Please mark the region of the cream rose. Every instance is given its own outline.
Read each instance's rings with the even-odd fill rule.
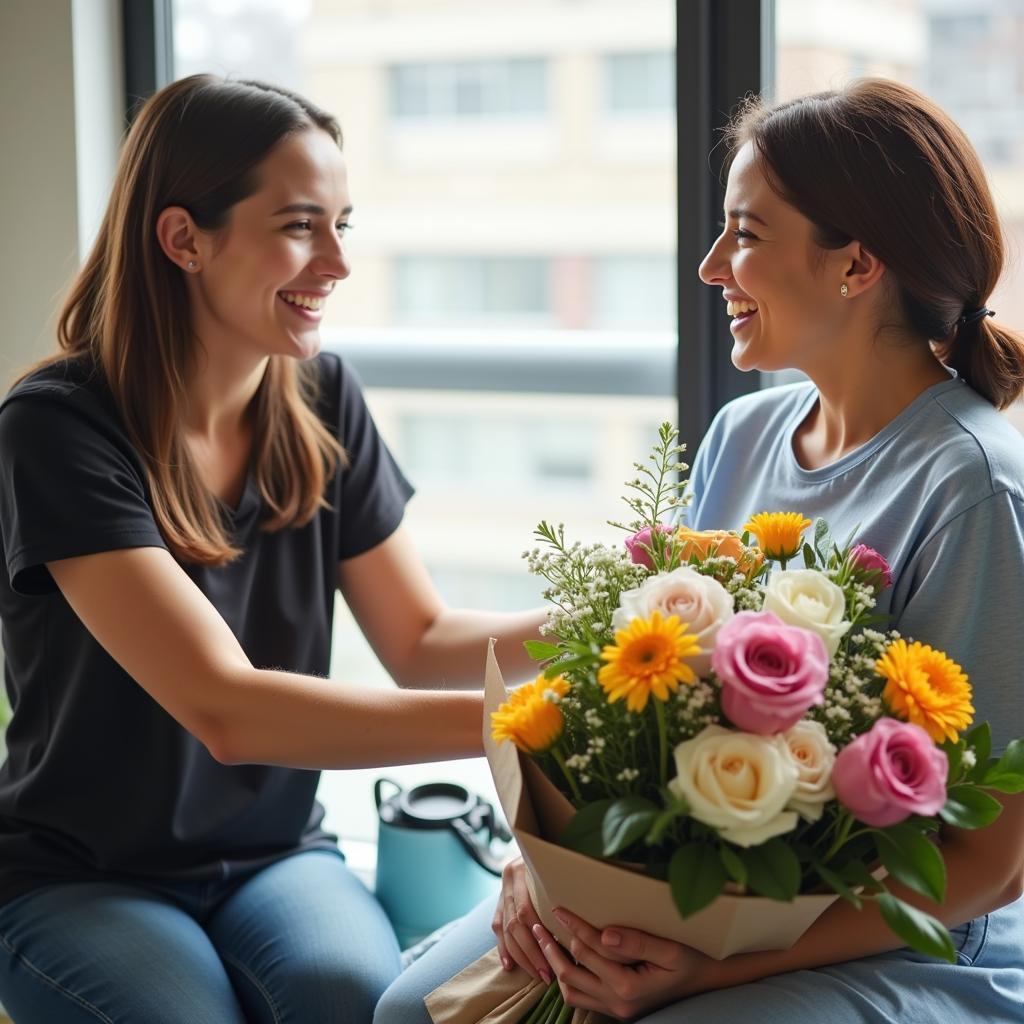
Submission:
[[[798,770],[798,779],[796,788],[786,808],[794,811],[810,822],[820,820],[824,804],[835,797],[835,792],[831,779],[836,756],[836,749],[829,740],[826,730],[819,722],[805,719],[798,722],[785,732],[781,736]]]
[[[686,801],[694,818],[716,829],[723,839],[744,847],[754,846],[793,829],[799,820],[796,813],[785,809],[797,786],[799,770],[781,737],[735,732],[712,724],[692,739],[679,744],[674,751],[677,774],[667,785],[674,794]]]
[[[724,587],[714,578],[700,574],[690,566],[682,566],[668,573],[660,573],[649,577],[637,588],[625,592],[621,595],[619,608],[613,613],[612,626],[615,630],[623,629],[635,618],[649,618],[654,611],[659,611],[665,618],[674,615],[688,625],[688,632],[695,635],[702,653],[685,659],[698,676],[707,676],[711,667],[711,654],[719,628],[733,616],[733,600]]]
[[[772,574],[767,586],[762,610],[774,614],[785,623],[810,630],[818,634],[824,642],[830,658],[836,653],[841,639],[849,629],[850,623],[844,620],[845,596],[841,588],[816,570],[787,570]]]

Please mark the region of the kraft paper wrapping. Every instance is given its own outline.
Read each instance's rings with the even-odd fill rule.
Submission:
[[[551,912],[556,907],[565,907],[599,929],[614,925],[635,928],[688,945],[718,960],[739,952],[789,948],[838,897],[834,894],[799,896],[789,904],[754,896],[724,894],[685,921],[677,912],[667,883],[560,847],[554,842],[574,813],[572,806],[530,758],[520,754],[512,743],[496,743],[491,737],[490,716],[507,698],[507,691],[494,654],[494,639],[489,644],[485,680],[484,745],[499,799],[529,872],[530,889],[538,915],[550,932],[568,946],[568,936]],[[542,987],[522,971],[503,972],[495,951],[468,967],[457,978],[434,991],[427,1003],[436,1024],[516,1024],[538,999]],[[466,983],[450,988],[465,975],[491,998],[473,1002],[473,1013],[452,1015],[473,990]],[[506,1015],[493,1016],[500,998],[510,998],[516,985],[523,1002],[512,1004]],[[574,1024],[593,1024],[602,1018],[573,1017]],[[493,1014],[472,1016],[481,1007]],[[531,986],[538,994],[526,999]]]

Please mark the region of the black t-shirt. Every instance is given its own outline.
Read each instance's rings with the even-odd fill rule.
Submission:
[[[320,828],[324,810],[314,801],[319,772],[275,767],[220,764],[114,662],[77,619],[44,566],[49,561],[127,547],[166,546],[153,517],[142,460],[130,442],[102,378],[82,359],[61,362],[37,372],[14,388],[0,407],[0,542],[7,573],[0,572],[0,603],[7,692],[14,712],[7,734],[8,758],[0,770],[0,903],[48,881],[120,876],[157,878],[221,878],[227,870],[266,863],[304,847],[332,846],[336,839]],[[183,567],[223,617],[255,666],[323,676],[328,675],[337,563],[378,545],[398,527],[412,491],[377,432],[353,372],[338,356],[323,354],[316,360],[320,375],[319,416],[345,447],[350,465],[327,482],[324,507],[307,526],[269,533],[259,528],[264,509],[251,474],[237,509],[229,510],[240,558],[223,568]]]

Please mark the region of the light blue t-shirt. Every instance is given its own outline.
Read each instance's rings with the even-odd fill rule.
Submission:
[[[764,511],[792,511],[827,519],[838,543],[856,529],[854,542],[863,542],[885,556],[893,570],[894,586],[882,594],[877,610],[893,615],[889,627],[944,651],[967,671],[974,691],[975,721],[991,723],[994,752],[1001,752],[1012,738],[1024,737],[1024,439],[995,408],[959,379],[953,378],[928,388],[871,440],[827,467],[807,471],[799,465],[793,450],[793,435],[818,398],[813,384],[803,383],[766,389],[731,402],[719,412],[695,458],[691,476],[694,497],[685,519],[694,529],[740,529],[750,515]]]

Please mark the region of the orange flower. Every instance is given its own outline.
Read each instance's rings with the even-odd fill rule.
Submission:
[[[548,680],[541,674],[533,682],[522,685],[513,691],[505,702],[491,716],[493,738],[497,741],[511,740],[520,750],[530,754],[544,753],[561,737],[564,726],[564,720],[557,702],[569,692],[570,684],[562,675]]]
[[[675,541],[678,547],[681,564],[687,564],[693,556],[700,561],[713,557],[730,557],[736,560],[738,567],[750,578],[764,562],[764,554],[756,548],[745,546],[737,533],[732,531],[718,530],[695,531],[681,526],[676,532]]]
[[[663,619],[660,612],[654,611],[648,619],[637,618],[615,633],[615,644],[604,647],[601,657],[607,663],[599,670],[598,678],[608,697],[609,703],[613,703],[625,696],[630,711],[643,712],[651,695],[664,702],[677,690],[680,682],[692,684],[696,681],[695,670],[683,659],[702,652],[696,637],[687,632],[688,626],[675,615]]]
[[[876,663],[876,669],[887,681],[882,697],[896,716],[922,727],[936,744],[948,739],[955,742],[959,733],[971,724],[974,708],[971,702],[972,690],[968,678],[959,665],[942,652],[917,642],[910,644],[900,638],[890,644],[883,655]]]

